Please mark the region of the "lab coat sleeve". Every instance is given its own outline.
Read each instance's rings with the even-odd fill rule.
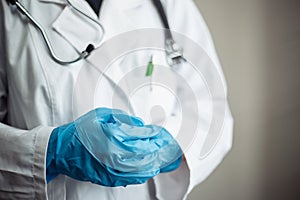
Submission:
[[[5,35],[2,12],[3,6],[1,1],[0,6],[0,199],[46,199],[45,164],[46,150],[49,136],[52,131],[52,128],[40,126],[31,130],[21,130],[5,124],[6,117],[9,113],[7,109],[7,100],[8,98],[7,83],[6,64]]]
[[[51,132],[51,128],[45,127],[38,127],[28,131],[14,128],[1,123],[0,126],[0,199],[46,199],[45,165],[45,155],[49,134]]]
[[[195,4],[192,0],[185,0],[181,1],[175,0],[168,0],[164,3],[169,20],[170,26],[173,31],[178,32],[195,41],[198,45],[202,47],[215,64],[217,70],[221,76],[221,77],[225,90],[227,90],[224,76],[221,67],[210,33],[204,20]],[[189,192],[198,184],[205,180],[221,162],[230,149],[231,149],[232,143],[233,119],[230,112],[226,99],[226,113],[221,135],[213,150],[204,158],[200,158],[201,144],[202,141],[195,141],[192,145],[185,153],[186,160],[190,173],[190,179]],[[226,95],[227,97],[227,91],[225,91]]]

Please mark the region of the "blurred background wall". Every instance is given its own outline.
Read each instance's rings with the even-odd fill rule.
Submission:
[[[195,0],[205,19],[212,33],[228,84],[229,92],[229,99],[235,120],[234,141],[233,149],[224,161],[206,181],[194,189],[188,199],[195,200],[300,200],[300,194],[300,66],[300,0]]]

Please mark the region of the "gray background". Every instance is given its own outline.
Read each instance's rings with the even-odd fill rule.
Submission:
[[[211,31],[227,79],[229,91],[229,100],[235,121],[234,140],[233,149],[224,161],[206,181],[194,189],[189,196],[189,200],[287,200],[300,199],[300,160],[299,156],[300,148],[300,80],[300,0],[195,0]]]

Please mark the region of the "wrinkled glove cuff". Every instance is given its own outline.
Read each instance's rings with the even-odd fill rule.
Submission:
[[[56,161],[55,157],[56,153],[57,140],[59,131],[58,128],[55,128],[52,132],[49,139],[47,151],[46,162],[46,177],[47,183],[48,183],[55,178],[58,174],[56,167]]]

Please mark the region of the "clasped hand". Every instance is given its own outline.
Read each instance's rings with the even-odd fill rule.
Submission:
[[[137,117],[131,116],[120,110],[104,108],[97,108],[84,115],[71,123],[55,128],[51,134],[49,141],[47,152],[46,166],[47,182],[49,182],[59,174],[63,174],[81,181],[89,181],[100,185],[112,187],[117,186],[124,186],[132,184],[140,184],[155,176],[161,172],[168,172],[174,170],[179,167],[182,159],[182,152],[177,142],[167,130],[159,126],[153,125],[144,125],[143,121]]]

